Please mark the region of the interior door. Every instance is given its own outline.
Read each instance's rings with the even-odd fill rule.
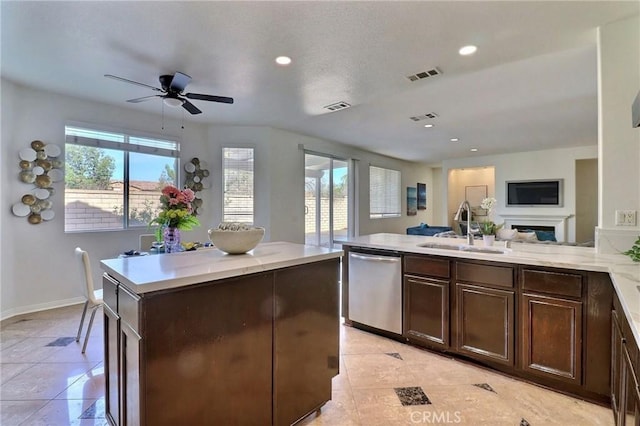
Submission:
[[[332,247],[350,235],[350,200],[349,196],[350,180],[349,164],[347,160],[335,158],[319,154],[306,152],[305,157],[305,244]]]

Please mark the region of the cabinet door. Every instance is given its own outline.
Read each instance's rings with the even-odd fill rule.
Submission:
[[[487,360],[506,365],[514,365],[514,303],[515,295],[514,291],[500,290],[458,283],[456,287],[456,347],[457,351],[468,356],[482,360]]]
[[[103,307],[104,319],[104,357],[105,397],[105,411],[106,417],[111,424],[116,425],[120,425],[120,420],[119,411],[120,407],[119,400],[119,390],[120,386],[119,375],[119,336],[120,318],[106,303]]]
[[[620,420],[619,424],[627,426],[636,426],[640,424],[640,396],[638,393],[638,385],[636,373],[633,367],[626,344],[622,345],[624,359],[623,372],[622,376],[623,394],[624,404],[621,399],[619,418]]]
[[[273,408],[273,424],[278,426],[291,425],[331,399],[331,390],[332,378],[339,373],[339,314],[338,309],[339,289],[338,285],[339,259],[326,261],[279,270],[275,273],[274,321]],[[259,424],[251,421],[250,424]]]
[[[611,361],[611,403],[614,414],[614,419],[616,420],[616,424],[621,424],[620,409],[620,405],[622,401],[622,388],[624,368],[624,355],[623,350],[624,340],[615,309],[612,313],[612,324]]]
[[[120,334],[121,382],[121,394],[122,426],[134,426],[145,424],[144,417],[144,413],[140,405],[140,345],[141,337],[126,323],[122,321]]]
[[[273,272],[244,275],[234,278],[182,287],[172,291],[164,291],[147,294],[142,298],[140,319],[141,325],[140,357],[142,361],[140,373],[141,378],[140,393],[144,398],[141,402],[146,426],[205,425],[270,425],[272,417],[272,396]],[[131,353],[135,353],[136,346],[128,346]],[[135,368],[131,359],[131,368]]]
[[[534,374],[546,377],[550,377],[574,384],[582,384],[582,302],[551,297],[523,293],[521,301],[522,312],[521,323],[522,355],[523,369]]]
[[[449,281],[409,275],[405,275],[404,282],[404,327],[405,332],[404,336],[411,340],[430,346],[444,349],[449,347]]]

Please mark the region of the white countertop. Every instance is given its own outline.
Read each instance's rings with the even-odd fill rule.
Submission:
[[[339,250],[284,242],[261,243],[254,249],[246,254],[230,255],[214,248],[176,253],[101,260],[102,269],[132,291],[139,294],[238,276],[330,259],[342,256],[343,252]]]
[[[350,238],[342,244],[347,245],[392,250],[409,253],[427,254],[463,258],[571,269],[609,273],[637,342],[640,342],[640,264],[621,254],[597,254],[594,248],[543,244],[513,243],[510,248],[502,253],[485,253],[457,250],[418,247],[418,244],[431,243],[466,246],[466,239],[459,239],[383,233]],[[482,240],[476,240],[473,245],[478,248],[484,248]],[[500,242],[496,242],[494,249],[499,249]]]

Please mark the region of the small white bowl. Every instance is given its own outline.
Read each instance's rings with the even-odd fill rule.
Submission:
[[[243,254],[253,249],[260,243],[264,236],[265,229],[261,227],[255,227],[248,230],[240,230],[236,231],[215,229],[208,229],[209,238],[216,248],[229,254]]]

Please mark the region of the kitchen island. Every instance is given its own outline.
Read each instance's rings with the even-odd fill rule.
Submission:
[[[344,243],[345,261],[343,268],[343,314],[348,324],[419,346],[467,359],[514,376],[594,401],[612,405],[619,425],[625,416],[640,419],[640,389],[636,383],[640,355],[637,344],[640,336],[640,266],[625,256],[597,254],[593,248],[538,244],[515,243],[509,248],[502,246],[485,247],[480,240],[470,247],[465,240],[394,234],[375,234],[350,239]],[[402,320],[402,333],[391,333],[350,318],[349,304],[360,296],[350,293],[350,266],[352,254],[359,258],[366,252],[381,256],[390,255],[402,257],[402,309],[396,309]]]
[[[104,321],[106,401],[105,412],[110,423],[116,425],[163,425],[188,424],[211,425],[232,424],[290,425],[318,409],[331,398],[331,378],[338,374],[339,352],[338,274],[341,251],[281,242],[261,244],[249,253],[241,255],[227,255],[216,249],[162,255],[103,260]]]

